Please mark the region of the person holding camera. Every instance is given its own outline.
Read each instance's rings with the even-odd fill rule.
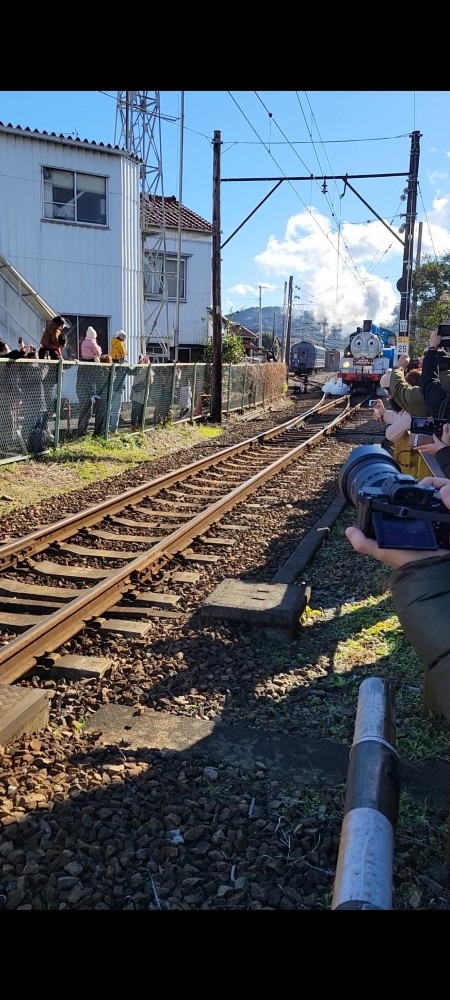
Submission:
[[[400,440],[410,429],[411,425],[411,410],[406,408],[400,408],[398,400],[393,397],[390,401],[390,408],[386,408],[382,400],[378,399],[374,402],[373,409],[373,415],[375,420],[382,421],[387,425],[385,433],[387,441],[393,444]],[[406,375],[405,384],[406,389],[410,391],[418,388],[420,381],[420,370],[413,370]]]
[[[396,613],[407,638],[426,669],[430,674],[439,708],[450,723],[450,618],[448,612],[450,597],[450,526],[441,522],[442,531],[439,536],[439,548],[390,548],[379,545],[377,539],[369,536],[369,530],[365,525],[365,531],[353,525],[345,529],[345,534],[355,552],[371,557],[392,568],[393,572],[390,577],[390,587]],[[443,510],[450,511],[450,478],[425,477],[417,486],[430,487],[435,491]],[[351,489],[347,492],[347,485],[341,477],[340,487],[345,497],[352,500]],[[390,532],[400,540],[400,536],[392,526],[386,528],[388,541]],[[383,467],[382,450],[373,456]],[[354,479],[361,479],[361,462],[358,471],[354,475]],[[411,523],[420,527],[420,509],[416,520]],[[441,544],[447,539],[447,548]]]
[[[400,355],[396,364],[391,371],[388,386],[390,395],[400,408],[413,416],[424,417],[428,416],[428,408],[421,387],[421,372],[419,367],[411,369],[409,356],[405,355]],[[408,377],[413,374],[413,381]],[[384,382],[382,377],[380,385]]]
[[[450,418],[450,324],[439,324],[437,331],[432,332],[429,339],[429,346],[424,356],[422,367],[421,382],[420,387],[426,402],[428,414],[438,418]]]
[[[440,438],[433,433],[433,442],[422,444],[417,446],[417,450],[424,455],[428,454],[435,455],[437,461],[444,476],[450,479],[450,423],[446,423],[442,430],[442,437]]]

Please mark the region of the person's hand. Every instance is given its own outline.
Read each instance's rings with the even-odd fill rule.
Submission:
[[[345,535],[356,552],[370,556],[394,569],[398,569],[411,562],[421,560],[435,556],[449,555],[449,549],[427,550],[407,550],[380,548],[375,540],[367,538],[362,531],[353,526],[345,529]],[[438,491],[443,504],[450,512],[450,479],[442,477],[426,477],[419,482],[418,486],[431,486]]]
[[[373,416],[375,420],[381,420],[385,409],[384,405],[381,399],[378,399],[374,402],[372,410]]]
[[[407,370],[410,360],[409,356],[405,354],[400,354],[398,358],[397,365],[397,366],[402,368],[405,372]]]
[[[432,486],[434,489],[439,491],[440,499],[444,505],[450,512],[450,479],[442,477],[426,477],[419,482],[418,486]]]
[[[441,340],[441,335],[436,332],[438,331],[434,331],[430,334],[429,341],[429,347],[431,348],[435,348],[439,347]]]
[[[441,440],[444,446],[448,447],[449,445],[450,447],[450,424],[446,423],[443,427]]]
[[[423,560],[435,556],[443,556],[449,554],[449,550],[442,549],[434,550],[426,550],[396,549],[380,548],[375,540],[367,538],[361,530],[354,527],[348,527],[345,531],[346,536],[353,548],[355,552],[373,557],[378,561],[387,565],[394,569],[399,569],[411,562]],[[450,508],[450,491],[449,493],[449,510]]]
[[[433,434],[433,442],[428,443],[419,445],[414,450],[418,450],[420,454],[431,454],[433,455],[446,446],[435,434]]]

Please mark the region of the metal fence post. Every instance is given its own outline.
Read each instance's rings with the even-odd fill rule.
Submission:
[[[56,450],[59,445],[60,428],[61,418],[62,392],[63,366],[63,361],[61,358],[58,363],[57,380],[56,402],[55,425],[53,450]]]
[[[172,411],[171,416],[173,416],[173,411],[175,395],[176,386],[177,370],[177,364],[178,363],[174,362],[173,375],[171,394],[170,410]]]
[[[110,378],[108,388],[107,403],[104,434],[105,440],[109,440],[109,426],[111,413],[114,379],[116,366],[115,362],[112,362],[110,372]]]
[[[248,365],[245,366],[244,379],[243,385],[242,400],[242,406],[241,408],[243,412],[245,409],[245,396],[247,380]]]
[[[232,365],[230,362],[229,366],[228,375],[228,381],[227,404],[227,411],[226,409],[227,416],[229,415],[230,405],[231,382],[232,374]]]
[[[256,407],[258,404],[258,400],[259,378],[259,366],[258,364],[256,371],[255,387],[254,400],[254,406]]]
[[[400,787],[400,762],[394,743],[395,731],[393,689],[388,681],[373,677],[364,680],[360,685],[353,743],[350,752],[342,828],[331,909],[352,910],[390,910],[392,906],[392,887],[394,836],[398,815]]]
[[[141,425],[141,431],[144,432],[145,430],[146,412],[147,408],[150,389],[152,376],[152,365],[148,364],[148,370],[146,376],[146,380],[145,384],[143,405]]]
[[[191,402],[190,421],[193,424],[193,419],[194,413],[196,392],[197,372],[197,363],[194,363],[193,370],[193,385]]]

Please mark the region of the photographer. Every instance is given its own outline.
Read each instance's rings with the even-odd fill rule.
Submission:
[[[406,432],[409,431],[411,424],[411,410],[405,407],[401,408],[397,399],[391,397],[390,404],[390,408],[385,408],[383,401],[381,399],[377,399],[373,407],[373,416],[376,421],[382,421],[387,425],[385,435],[388,442],[395,443],[403,438]],[[411,392],[416,391],[421,392],[418,388],[420,380],[420,370],[412,370],[407,375],[405,381],[405,388]]]
[[[394,569],[389,580],[395,609],[406,636],[424,665],[430,674],[440,710],[450,723],[450,620],[448,611],[450,598],[450,549],[422,550],[380,548],[375,540],[368,537],[356,527],[350,527],[344,532],[355,552],[372,557]],[[450,512],[450,479],[427,477],[420,482],[419,486],[430,486],[437,490],[442,503]]]
[[[390,375],[389,384],[389,391],[392,398],[402,410],[413,416],[424,417],[428,416],[428,408],[421,387],[421,375],[419,367],[411,368],[410,358],[406,355],[400,355],[397,362]],[[408,375],[414,374],[416,380],[410,381]]]
[[[436,456],[437,461],[444,476],[450,479],[450,424],[448,423],[443,426],[441,439],[433,434],[433,442],[420,445],[416,449],[422,454],[431,454]]]
[[[450,418],[450,324],[439,324],[437,331],[430,335],[428,349],[424,356],[422,368],[421,382],[420,386],[427,406],[428,415],[440,418]]]

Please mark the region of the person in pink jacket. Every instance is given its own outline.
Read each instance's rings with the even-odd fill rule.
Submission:
[[[82,361],[95,361],[99,360],[102,354],[102,350],[100,346],[97,342],[97,333],[93,327],[89,326],[86,331],[85,338],[82,342],[80,352]]]
[[[398,442],[410,428],[411,424],[411,414],[405,410],[399,409],[397,413],[395,409],[385,408],[383,401],[381,399],[377,399],[372,412],[375,420],[382,421],[387,425],[385,433],[387,440],[392,443]],[[412,386],[418,386],[420,382],[420,370],[413,370],[406,375],[406,382]]]

